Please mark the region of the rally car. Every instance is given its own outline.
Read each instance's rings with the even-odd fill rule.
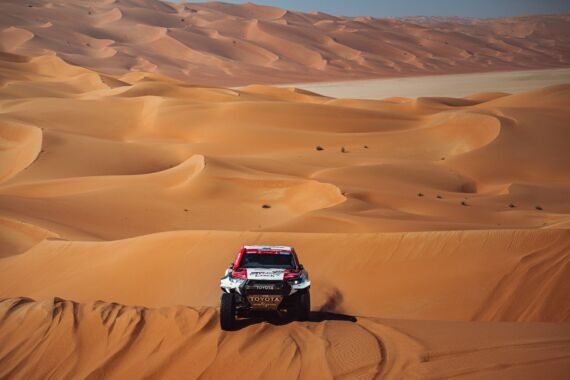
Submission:
[[[286,246],[243,246],[240,250],[235,261],[231,264],[221,279],[220,286],[222,291],[220,313],[220,322],[222,330],[231,330],[235,328],[236,318],[246,317],[263,312],[276,312],[280,315],[285,314],[298,320],[308,320],[310,310],[310,282],[308,274],[300,263],[294,248]]]

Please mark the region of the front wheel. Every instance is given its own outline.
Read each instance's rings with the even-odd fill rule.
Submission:
[[[304,292],[300,294],[299,294],[297,302],[297,319],[300,321],[306,321],[309,319],[310,311],[310,293],[308,290]]]
[[[221,297],[220,318],[220,325],[223,330],[228,331],[232,330],[235,326],[235,306],[234,295],[230,293],[226,293],[224,292]]]

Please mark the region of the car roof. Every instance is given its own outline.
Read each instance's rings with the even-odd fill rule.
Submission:
[[[275,246],[255,245],[246,245],[242,248],[248,253],[252,253],[273,252],[292,252],[294,251],[293,247],[287,246]]]
[[[245,245],[244,248],[247,249],[261,249],[266,250],[264,249],[271,250],[292,250],[293,248],[289,246],[279,246],[259,245]]]

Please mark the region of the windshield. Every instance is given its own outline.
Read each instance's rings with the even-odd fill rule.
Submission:
[[[291,269],[295,268],[295,264],[294,260],[293,255],[289,254],[269,254],[249,253],[245,253],[242,258],[240,265],[241,268],[270,268]]]

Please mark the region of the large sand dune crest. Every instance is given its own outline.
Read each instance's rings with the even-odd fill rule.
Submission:
[[[43,241],[24,253],[0,260],[0,297],[14,297],[20,295],[41,299],[58,296],[83,302],[97,299],[153,307],[176,305],[217,305],[219,292],[215,284],[221,274],[210,268],[224,268],[234,257],[232,247],[244,241],[254,244],[293,244],[302,252],[305,265],[313,269],[314,295],[313,303],[316,308],[327,306],[327,310],[360,315],[402,319],[423,319],[546,322],[568,322],[569,315],[567,251],[570,247],[570,235],[567,230],[550,229],[542,230],[395,233],[391,234],[315,234],[191,231],[171,232],[109,242],[72,242],[57,240]],[[45,274],[48,265],[58,269]],[[23,272],[27,281],[18,281]],[[128,268],[129,276],[120,276]]]
[[[0,338],[4,343],[0,349],[0,375],[4,377],[27,378],[82,376],[88,378],[160,377],[217,378],[231,371],[257,378],[269,376],[277,378],[336,378],[340,377],[359,378],[423,378],[427,376],[444,377],[486,378],[490,377],[519,378],[535,370],[550,378],[562,378],[569,369],[569,351],[570,331],[563,326],[550,324],[503,324],[499,326],[488,324],[385,320],[358,318],[356,322],[343,321],[341,316],[314,312],[314,322],[294,323],[278,326],[266,323],[254,324],[237,333],[221,332],[217,327],[217,312],[210,308],[175,307],[151,309],[98,302],[83,304],[57,299],[35,302],[29,299],[19,298],[0,301],[0,317],[5,328],[0,331]],[[25,336],[2,334],[16,328],[32,332]],[[42,360],[42,366],[30,367],[25,363]],[[263,361],[258,357],[263,351]]]

